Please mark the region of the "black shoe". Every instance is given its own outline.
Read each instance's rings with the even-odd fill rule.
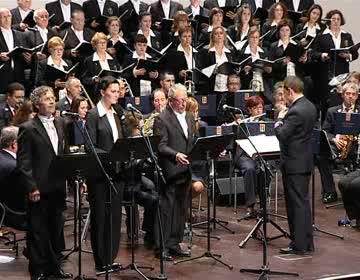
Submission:
[[[323,197],[322,202],[326,204],[336,202],[338,197],[336,192],[328,192],[330,193],[325,193]]]
[[[65,272],[63,269],[60,269],[54,273],[53,273],[50,275],[56,277],[54,278],[63,279],[68,279],[73,277],[72,273]]]
[[[186,257],[190,257],[191,255],[190,251],[181,249],[180,245],[176,245],[174,246],[169,248],[169,251],[170,255],[175,256]]]
[[[31,275],[31,280],[46,280],[47,278],[47,276],[43,273],[39,273],[41,274],[37,274]]]
[[[298,250],[294,248],[290,247],[286,247],[288,248],[281,248],[280,251],[281,254],[287,254],[304,255],[308,255],[312,252],[303,250]]]
[[[163,254],[163,260],[166,261],[173,261],[173,257],[170,255],[168,249],[164,249]],[[160,250],[156,249],[158,250],[155,250],[155,256],[156,258],[160,258]]]
[[[252,211],[247,211],[243,217],[242,219],[248,220],[252,219],[256,219],[257,217],[258,212],[254,210]]]
[[[120,270],[122,269],[122,265],[118,263],[114,263],[110,266],[109,270],[115,271],[116,270]],[[96,271],[99,272],[105,272],[106,270],[106,265],[102,266],[96,266]]]

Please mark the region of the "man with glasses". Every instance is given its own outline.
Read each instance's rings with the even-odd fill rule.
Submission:
[[[278,120],[275,124],[275,133],[279,141],[280,147],[280,164],[283,180],[285,198],[291,242],[287,248],[280,249],[280,253],[285,254],[296,254],[301,255],[308,254],[314,250],[310,203],[308,187],[311,173],[313,169],[313,160],[312,135],[317,115],[315,106],[303,95],[304,83],[297,76],[288,76],[284,82],[284,98],[289,108],[288,112],[284,109],[279,113]]]
[[[180,84],[176,84],[170,88],[168,96],[168,105],[165,110],[160,113],[159,117],[155,119],[154,128],[154,132],[160,135],[161,139],[158,146],[159,156],[159,162],[162,168],[167,184],[160,187],[160,206],[165,250],[163,256],[165,260],[172,260],[172,256],[190,256],[189,252],[182,249],[179,244],[182,242],[186,217],[188,197],[191,185],[191,177],[190,164],[188,156],[192,148],[194,136],[193,134],[195,122],[192,114],[185,111],[187,100],[187,92],[185,87]],[[156,244],[159,249],[159,239],[157,233]]]
[[[342,89],[342,96],[343,102],[342,104],[328,109],[326,117],[323,124],[323,129],[326,133],[332,149],[336,154],[340,152],[345,146],[347,141],[345,140],[346,136],[344,135],[335,134],[335,114],[341,112],[356,113],[360,113],[360,107],[356,103],[359,93],[359,88],[357,84],[351,82],[345,84]],[[337,201],[337,194],[334,181],[333,174],[333,161],[331,155],[327,153],[320,153],[318,160],[318,168],[320,173],[322,186],[322,199],[323,203],[331,203]],[[352,148],[349,153],[349,157],[354,156],[354,151]]]

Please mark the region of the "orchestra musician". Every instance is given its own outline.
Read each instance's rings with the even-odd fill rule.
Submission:
[[[18,141],[17,164],[28,195],[27,196],[28,227],[26,240],[29,260],[29,270],[32,280],[43,280],[52,275],[56,278],[72,278],[72,275],[63,271],[61,267],[62,250],[65,249],[63,230],[64,223],[63,212],[65,209],[65,178],[60,178],[51,172],[50,166],[55,157],[64,153],[65,144],[64,123],[62,119],[57,117],[53,117],[55,110],[55,97],[53,89],[47,86],[40,86],[33,91],[31,98],[38,114],[32,119],[26,122],[20,126]]]
[[[163,226],[164,248],[163,256],[165,260],[172,260],[172,256],[190,256],[190,252],[182,249],[180,246],[183,238],[186,219],[187,205],[191,182],[191,176],[190,163],[188,159],[188,155],[192,148],[193,143],[194,119],[193,115],[185,111],[187,100],[187,92],[185,87],[180,84],[175,84],[169,91],[168,97],[169,101],[168,105],[164,111],[160,113],[159,117],[155,119],[154,128],[155,132],[160,134],[161,139],[158,146],[159,158],[159,163],[163,170],[166,182],[166,185],[162,185],[160,191],[160,204],[161,218]],[[157,236],[156,241],[157,246],[159,249],[159,239]],[[155,253],[159,256],[159,251]]]
[[[356,104],[359,93],[359,87],[357,84],[349,82],[342,87],[342,104],[328,109],[322,128],[326,133],[331,146],[331,150],[336,154],[341,154],[342,151],[347,151],[349,159],[350,158],[354,157],[354,152],[355,144],[348,136],[335,134],[335,113],[345,112],[358,113],[360,112],[360,106]],[[319,154],[318,163],[318,167],[321,179],[322,191],[322,199],[323,203],[331,203],[337,201],[337,195],[333,175],[333,158],[331,154],[327,153]]]
[[[280,163],[283,180],[285,199],[291,240],[287,248],[280,249],[280,253],[285,254],[293,254],[302,255],[311,253],[314,249],[313,234],[309,196],[309,187],[310,175],[313,169],[313,161],[312,136],[314,127],[316,120],[316,108],[303,94],[304,88],[304,84],[298,77],[288,76],[284,82],[284,97],[289,109],[285,109],[279,113],[278,120],[275,124],[275,133],[279,141],[280,147]]]

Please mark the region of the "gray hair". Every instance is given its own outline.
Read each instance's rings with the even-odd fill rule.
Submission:
[[[33,18],[35,22],[36,20],[36,18],[38,18],[40,14],[44,12],[49,16],[49,15],[48,11],[44,8],[39,8],[41,9],[36,9],[34,12]]]
[[[356,83],[352,82],[347,82],[343,85],[342,90],[343,93],[350,89],[354,90],[357,93],[359,93],[359,87]]]
[[[37,106],[39,103],[42,96],[46,95],[49,91],[53,93],[54,95],[54,92],[52,88],[48,86],[41,86],[36,88],[31,92],[30,99],[34,106]]]
[[[75,77],[71,77],[69,78],[68,78],[65,84],[65,88],[67,89],[70,88],[71,84],[75,81],[79,81],[79,82],[81,81],[77,78]]]
[[[177,91],[182,91],[187,94],[187,90],[185,86],[182,84],[179,83],[175,84],[169,89],[168,94],[168,98],[170,99],[174,99],[175,95]]]
[[[5,127],[1,130],[0,141],[0,148],[2,149],[9,148],[14,141],[17,140],[17,139],[19,128],[15,126],[7,126],[9,127]]]

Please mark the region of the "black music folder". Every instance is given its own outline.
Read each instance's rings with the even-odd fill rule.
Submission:
[[[334,130],[335,134],[348,135],[359,135],[360,133],[360,114],[356,113],[346,113],[338,112],[336,113],[335,114],[335,128]]]
[[[131,103],[131,104],[145,115],[151,113],[153,110],[152,102],[151,101],[150,96],[140,96],[138,97],[125,97],[125,104]]]
[[[297,62],[301,56],[302,57],[305,53],[305,49],[299,45],[295,45],[291,43],[287,45],[287,47],[283,53],[283,56],[290,57],[292,62]]]
[[[59,26],[59,29],[62,30],[64,30],[70,28],[72,25],[72,23],[67,21],[62,22]]]
[[[7,53],[7,56],[11,58],[18,56],[26,52],[30,53],[34,53],[41,50],[44,44],[44,43],[41,44],[32,48],[27,48],[19,46],[15,47],[13,50]]]
[[[33,17],[34,17],[34,11],[32,11],[34,10],[30,11],[22,21],[22,23],[29,25],[27,26],[29,27],[33,27],[37,24],[36,23]]]
[[[94,53],[94,49],[91,43],[90,43],[86,41],[82,41],[84,42],[80,42],[74,49],[73,47],[73,51],[77,51],[81,56],[89,56],[93,54]]]
[[[125,56],[127,54],[133,54],[134,51],[132,49],[129,45],[123,42],[118,41],[111,47],[116,49],[117,53]],[[108,46],[109,48],[109,43]]]
[[[230,144],[234,136],[234,134],[226,134],[228,135],[224,135],[218,136],[216,135],[204,137],[199,137],[196,141],[194,146],[189,156],[190,161],[201,160],[208,160],[207,155],[211,159],[216,159],[222,151],[224,151],[226,147]]]
[[[288,10],[288,18],[291,19],[294,25],[294,27],[301,22],[300,21],[300,20],[303,16],[303,12],[297,12],[292,10]]]
[[[228,11],[229,12],[233,12],[232,13],[236,14],[238,6],[226,6],[224,7],[220,7],[220,8],[223,12],[223,21],[225,26],[229,26],[234,24],[234,20],[230,17],[227,16]]]
[[[209,16],[199,15],[201,14],[197,15],[194,18],[194,20],[197,22],[198,26],[202,27],[200,26],[204,24],[209,24]]]
[[[330,49],[330,51],[335,52],[347,52],[358,51],[360,47],[360,42],[351,46],[340,48],[334,48]]]
[[[108,19],[108,17],[103,15],[98,15],[100,16],[94,17],[92,18],[87,20],[87,25],[90,25],[95,19],[96,23],[97,23],[101,26],[105,26]]]
[[[216,103],[216,95],[204,95],[202,96],[195,96],[196,100],[197,99],[199,106],[199,116],[202,117],[216,117],[217,106]]]
[[[73,67],[66,71],[63,71],[54,67],[50,66],[52,65],[47,65],[45,73],[45,80],[55,81],[59,79],[63,81],[67,80],[68,77],[72,74],[74,74],[77,69],[79,65],[79,63],[76,63]]]
[[[146,53],[150,55],[153,60],[162,58],[167,52],[172,45],[173,43],[171,42],[165,47],[161,50],[160,51],[153,48],[149,46],[147,46],[147,50]]]
[[[268,14],[268,10],[264,8],[258,7],[255,11],[253,15],[253,18],[256,19],[260,20],[261,22],[265,22],[266,18],[267,20]]]
[[[113,70],[101,69],[100,71],[96,76],[100,77],[101,78],[107,76],[111,76],[115,78],[120,78],[123,73],[131,69],[135,64],[136,63],[132,63],[121,70]]]
[[[240,63],[232,62],[225,62],[220,65],[217,66],[216,71],[218,73],[226,75],[235,74],[238,72],[240,72]]]

